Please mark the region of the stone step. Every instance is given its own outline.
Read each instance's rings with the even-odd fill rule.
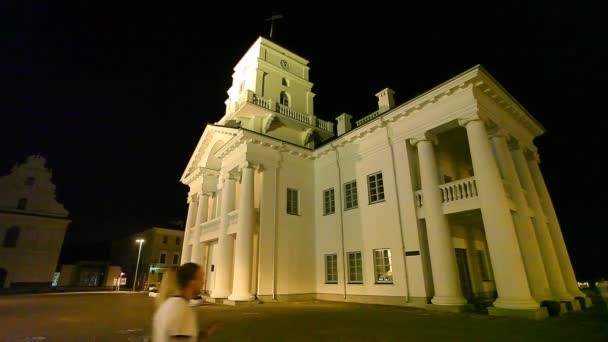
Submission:
[[[258,300],[250,301],[236,301],[230,300],[223,298],[213,298],[209,296],[203,296],[203,298],[206,302],[220,305],[239,306],[253,306],[261,304],[262,303]]]

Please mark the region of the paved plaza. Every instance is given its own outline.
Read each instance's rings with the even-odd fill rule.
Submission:
[[[547,319],[542,321],[497,317],[471,313],[460,314],[428,311],[401,307],[324,302],[301,302],[297,303],[268,303],[245,307],[231,307],[206,304],[196,308],[201,328],[212,320],[221,320],[221,326],[210,341],[439,341],[608,341],[608,313],[602,303],[587,311]],[[151,319],[154,308],[153,299],[142,293],[81,293],[75,294],[22,295],[0,297],[0,341],[150,341]]]

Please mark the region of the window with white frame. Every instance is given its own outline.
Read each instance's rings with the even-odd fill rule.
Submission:
[[[362,268],[362,261],[361,252],[349,252],[348,255],[349,279],[349,283],[353,283],[358,284],[363,283]]]
[[[290,103],[290,99],[288,94],[286,92],[282,91],[281,90],[280,97],[280,104],[289,107]]]
[[[345,210],[357,208],[358,206],[357,187],[355,179],[354,181],[348,182],[344,184],[345,207]]]
[[[329,188],[331,189],[324,190],[323,193],[323,209],[324,215],[334,214],[335,212],[335,203],[334,188]]]
[[[325,261],[326,279],[326,283],[335,284],[338,282],[337,265],[337,254],[331,254],[329,255],[325,255]]]
[[[162,252],[160,253],[159,262],[161,264],[165,264],[166,262],[167,253],[166,252]]]
[[[294,215],[299,215],[299,206],[298,208],[299,202],[298,204],[299,191],[297,190],[288,188],[287,191],[287,214]]]
[[[171,264],[179,264],[179,253],[174,253],[173,256],[173,263]]]
[[[393,283],[393,278],[391,262],[391,253],[390,249],[375,249],[373,255],[374,255],[374,259],[375,279],[376,283]]]
[[[382,172],[378,172],[367,176],[368,181],[369,199],[369,203],[375,203],[383,201],[385,197],[384,194],[384,188],[383,183]]]

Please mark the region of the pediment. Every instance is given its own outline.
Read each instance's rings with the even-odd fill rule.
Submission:
[[[219,170],[218,160],[213,153],[239,133],[240,129],[213,125],[207,125],[180,179],[183,184],[189,184],[193,177],[194,177],[205,169]]]

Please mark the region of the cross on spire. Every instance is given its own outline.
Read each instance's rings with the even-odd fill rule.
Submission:
[[[275,15],[273,15],[269,18],[265,19],[266,21],[270,21],[271,23],[270,29],[270,33],[269,38],[272,38],[273,34],[273,31],[274,21],[278,19],[282,19],[283,17],[283,15],[279,14]]]

